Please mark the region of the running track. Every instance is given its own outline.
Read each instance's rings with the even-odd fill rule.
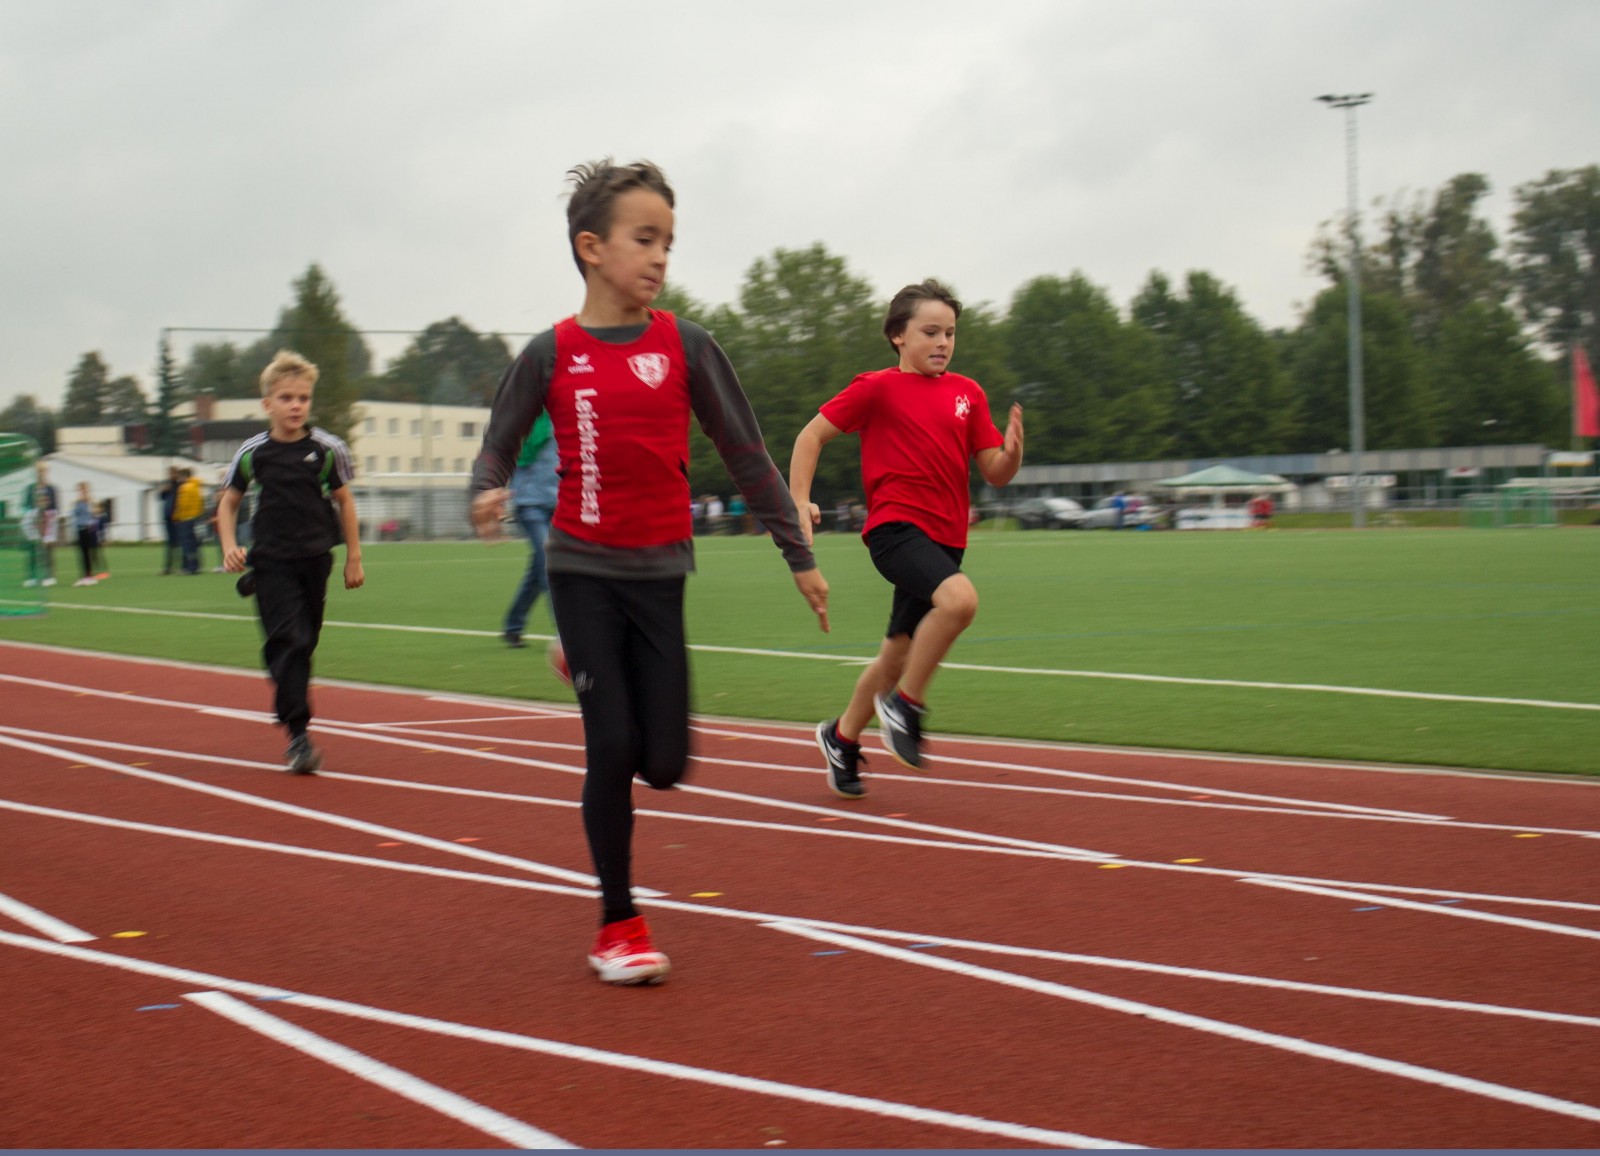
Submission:
[[[929,776],[912,776],[873,754],[869,798],[849,804],[828,794],[808,728],[703,719],[686,789],[637,793],[636,884],[660,893],[642,905],[677,970],[661,988],[611,989],[594,981],[583,961],[596,912],[578,816],[582,729],[572,707],[324,683],[315,691],[325,772],[302,779],[277,772],[282,747],[261,675],[0,644],[0,1143],[33,1148],[886,1147],[1479,1148],[1600,1146],[1600,783],[934,737]]]

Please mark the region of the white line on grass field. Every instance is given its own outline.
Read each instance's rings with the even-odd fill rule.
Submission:
[[[184,999],[295,1050],[312,1057],[438,1113],[518,1149],[572,1149],[579,1146],[447,1090],[265,1012],[223,992],[185,993]]]
[[[1366,881],[1332,880],[1248,870],[1119,858],[1114,861],[1125,867],[1234,880],[1245,878],[1276,879],[1319,886],[1356,887],[1393,893],[1583,911],[1600,911],[1600,904],[1561,900],[1471,892]],[[1098,862],[1112,857],[1090,857],[1017,847],[920,839],[886,834],[763,823],[758,821],[641,809],[636,813],[645,817],[801,834],[808,836],[851,839],[1032,858]],[[75,746],[84,746],[253,769],[279,770],[276,765],[193,752],[127,744],[0,726],[0,734],[12,734]],[[455,786],[324,771],[318,777],[366,783],[372,785],[560,807],[576,807],[571,801],[505,792],[487,792]],[[492,759],[494,754],[438,746],[432,750]],[[1451,822],[1428,826],[1476,828],[1484,825]],[[636,888],[637,894],[658,896],[663,893]],[[1562,829],[1547,829],[1556,834],[1586,834]],[[1528,832],[1536,828],[1493,828]],[[1334,814],[1325,817],[1342,819],[1359,817]],[[981,838],[978,832],[966,832],[967,838]]]
[[[0,913],[60,942],[71,943],[94,941],[97,937],[8,895],[0,894]]]
[[[1328,684],[1275,682],[1068,669],[1020,667],[945,661],[940,669],[1036,677],[1091,679],[1156,684],[1317,693],[1556,710],[1600,711],[1600,703],[1422,692]],[[856,656],[702,644],[690,644],[690,651],[790,660],[856,664],[865,660]],[[246,622],[254,623],[253,616],[72,603],[49,602],[49,609],[96,611],[155,616]],[[492,638],[500,636],[498,631],[329,620],[323,627]]]
[[[854,936],[835,934],[800,924],[775,923],[766,925],[776,930],[926,968],[943,971],[1076,1002],[1119,1013],[1327,1061],[1592,1122],[1600,1122],[1600,1108],[1443,1071],[1234,1024],[1150,1004],[881,944]]]
[[[1,944],[170,980],[259,998],[288,999],[299,1006],[364,1020],[579,1062],[894,1119],[1035,1144],[1081,1148],[1130,1148],[1134,1145],[1063,1131],[1036,1127],[735,1074],[510,1032],[467,1025],[257,984],[83,948],[0,932]]]
[[[643,902],[651,908],[762,924],[780,923],[804,925],[847,934],[1025,958],[1204,981],[1397,1004],[1434,1009],[1503,1016],[1600,1029],[1600,1017],[1312,983],[1119,958],[1062,952],[1046,948],[1001,944],[925,931],[906,931],[791,915],[785,915],[661,898]],[[0,800],[0,810],[147,834],[453,881],[472,883],[565,897],[593,898],[596,893],[553,883],[420,865],[93,815]],[[1007,853],[1001,849],[963,847],[968,850]]]
[[[1240,882],[1278,889],[1443,916],[1487,922],[1526,929],[1600,940],[1600,931],[1522,918],[1434,904],[1426,904],[1376,894],[1317,886],[1277,879],[1249,877],[1241,878]]]
[[[77,751],[35,743],[6,733],[10,728],[0,727],[0,744],[71,762],[79,762],[117,773],[229,800],[246,805],[321,823],[415,844],[449,854],[478,860],[588,886],[596,886],[595,878],[584,873],[452,842],[332,813],[299,806],[103,759]]]

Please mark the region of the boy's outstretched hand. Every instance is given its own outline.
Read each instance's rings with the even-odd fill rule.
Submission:
[[[1010,406],[1007,427],[1004,434],[1004,451],[1008,456],[1020,463],[1022,455],[1024,438],[1023,415],[1023,406],[1015,403]]]
[[[481,491],[473,499],[471,509],[471,519],[474,529],[478,536],[487,539],[499,538],[504,515],[505,505],[510,497],[510,490],[503,488]]]
[[[827,611],[828,585],[820,570],[814,568],[806,571],[793,572],[793,576],[796,586],[819,619],[820,629],[825,633],[831,632]]]

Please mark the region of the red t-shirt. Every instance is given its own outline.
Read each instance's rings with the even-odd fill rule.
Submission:
[[[842,431],[860,433],[862,478],[869,514],[862,534],[883,523],[902,521],[918,525],[935,542],[961,549],[967,544],[969,500],[969,461],[978,451],[1003,445],[1003,438],[992,422],[985,392],[974,380],[949,372],[933,378],[894,367],[859,375],[844,390],[820,407],[821,415]]]
[[[686,540],[692,537],[688,467],[689,389],[683,346],[673,314],[651,310],[651,323],[633,343],[613,344],[590,336],[571,317],[555,325],[556,356],[546,400],[559,450],[560,487],[552,525],[575,538],[617,547],[642,548]]]

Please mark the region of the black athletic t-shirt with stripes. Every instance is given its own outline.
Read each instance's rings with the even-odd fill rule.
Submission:
[[[292,442],[274,441],[267,432],[245,441],[231,463],[223,484],[245,495],[254,485],[258,491],[251,549],[251,562],[308,558],[328,553],[343,537],[337,513],[329,495],[353,481],[353,463],[347,444],[333,434],[309,426],[307,436]]]

